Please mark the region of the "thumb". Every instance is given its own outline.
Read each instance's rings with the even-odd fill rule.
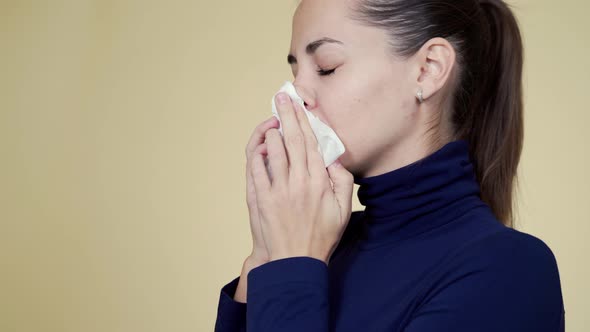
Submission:
[[[345,168],[342,165],[337,159],[335,162],[330,165],[327,169],[331,180],[333,184],[333,190],[338,201],[343,210],[342,213],[347,214],[351,210],[352,200],[352,195],[354,182],[354,178],[352,174]]]

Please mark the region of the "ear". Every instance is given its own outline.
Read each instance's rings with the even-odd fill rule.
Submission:
[[[425,100],[437,93],[445,84],[449,78],[455,63],[456,52],[450,43],[445,39],[440,37],[436,37],[427,41],[416,54],[417,67],[420,71],[416,81],[416,90],[421,87],[423,91],[423,97]]]

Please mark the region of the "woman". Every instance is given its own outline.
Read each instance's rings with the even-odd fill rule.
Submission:
[[[302,0],[294,16],[291,49],[288,59],[295,77],[294,84],[309,110],[334,129],[347,149],[338,162],[325,167],[317,150],[317,142],[303,112],[294,104],[277,96],[284,133],[284,144],[274,116],[257,127],[247,146],[248,203],[254,251],[244,262],[241,275],[222,288],[215,331],[404,331],[409,332],[454,331],[564,331],[564,312],[558,268],[552,251],[542,240],[512,228],[512,196],[523,139],[522,72],[523,52],[519,27],[508,6],[500,0]],[[358,197],[365,210],[350,212],[353,182],[359,185]],[[273,170],[272,183],[266,172],[263,158],[267,158]]]

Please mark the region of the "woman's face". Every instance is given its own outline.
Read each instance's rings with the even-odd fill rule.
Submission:
[[[355,0],[303,0],[295,12],[293,20],[290,60],[296,89],[306,103],[307,109],[333,128],[346,147],[346,151],[340,158],[341,163],[352,173],[361,177],[377,175],[386,172],[406,163],[403,158],[418,132],[418,122],[415,115],[417,107],[415,96],[417,73],[412,73],[405,61],[395,58],[388,47],[388,37],[383,29],[364,26],[348,17]],[[327,38],[332,41],[320,42],[307,53],[308,44]],[[335,70],[332,74],[322,76],[317,70]]]

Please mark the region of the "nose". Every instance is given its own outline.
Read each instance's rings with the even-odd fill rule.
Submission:
[[[315,97],[311,91],[307,88],[297,83],[294,83],[294,86],[297,93],[303,100],[305,108],[306,107],[310,112],[316,106]]]

